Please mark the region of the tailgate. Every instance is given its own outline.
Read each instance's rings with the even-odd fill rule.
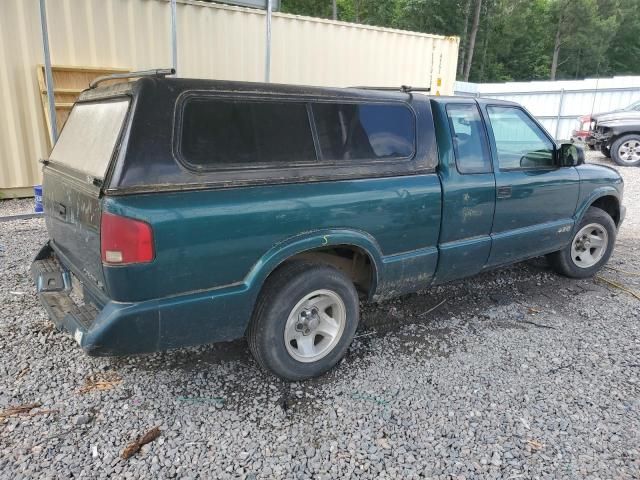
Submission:
[[[103,289],[103,276],[100,247],[101,187],[117,148],[129,107],[129,99],[120,97],[116,99],[78,103],[73,109],[43,171],[43,200],[47,227],[52,247],[66,267],[81,277],[82,281]]]
[[[101,210],[99,194],[99,187],[90,188],[86,185],[81,185],[79,181],[49,168],[45,168],[43,182],[43,200],[47,228],[52,247],[69,269],[76,272],[81,278],[100,288],[104,287],[100,249],[100,226]]]

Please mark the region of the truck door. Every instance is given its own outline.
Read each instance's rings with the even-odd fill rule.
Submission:
[[[496,208],[492,231],[493,243],[488,267],[514,262],[550,252],[562,248],[569,240],[579,193],[579,175],[574,167],[562,167],[557,163],[555,142],[522,107],[507,104],[493,105],[482,105],[486,116],[493,155],[496,181]]]
[[[492,241],[490,237],[495,207],[495,182],[487,134],[482,117],[476,102],[468,99],[433,100],[433,111],[436,118],[440,164],[439,171],[443,194],[443,208],[439,247],[439,260],[434,283],[440,283],[478,273],[486,264],[490,253]]]

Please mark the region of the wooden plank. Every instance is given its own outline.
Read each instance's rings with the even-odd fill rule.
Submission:
[[[83,90],[84,89],[78,88],[54,88],[54,94],[58,93],[65,94],[80,94]],[[43,89],[41,89],[41,93],[47,93],[47,91],[46,87]]]
[[[71,109],[63,109],[57,108],[56,111],[56,116],[57,124],[63,126],[65,124],[68,117],[71,111]]]
[[[131,70],[117,67],[52,65],[52,75],[53,79],[57,130],[61,131],[73,105],[82,91],[87,89],[91,81],[100,76],[116,73],[125,73]],[[49,147],[52,147],[51,128],[51,121],[48,108],[48,95],[44,70],[44,65],[40,64],[37,68],[37,76],[43,110],[48,133]],[[106,83],[114,83],[112,80]]]
[[[41,92],[41,99],[47,132],[48,146],[50,150],[53,142],[51,131],[51,121],[48,103],[48,96],[46,88],[45,74],[43,65],[39,65],[37,68],[37,74],[38,82]]]

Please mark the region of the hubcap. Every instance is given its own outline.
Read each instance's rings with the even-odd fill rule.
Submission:
[[[634,140],[629,140],[621,145],[618,150],[618,153],[621,160],[626,163],[634,163],[640,161],[640,141]]]
[[[572,243],[571,250],[572,259],[575,265],[581,268],[589,268],[598,263],[602,258],[606,252],[608,241],[608,234],[605,228],[601,225],[593,223],[582,228],[576,235]]]
[[[317,361],[329,354],[340,340],[346,324],[346,307],[340,296],[331,290],[316,290],[300,300],[292,310],[289,316],[285,327],[284,336],[285,343],[288,353],[296,360],[306,363]]]

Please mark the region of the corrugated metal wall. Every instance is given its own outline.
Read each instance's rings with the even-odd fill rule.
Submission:
[[[577,118],[585,114],[605,112],[624,107],[640,99],[640,77],[636,76],[596,79],[588,79],[575,81],[533,82],[517,82],[482,84],[455,82],[455,95],[474,95],[518,102],[530,111],[545,127],[552,135],[561,140],[569,139],[572,131],[577,125]]]
[[[43,113],[41,108],[35,66],[42,61],[42,52],[38,2],[11,0],[0,2],[0,112],[0,188],[21,187],[33,184],[39,177],[39,165],[36,161],[45,153],[46,143],[46,136]]]
[[[330,86],[368,85],[385,86],[408,85],[429,86],[443,94],[452,94],[457,60],[458,38],[437,36],[275,13],[272,22],[272,47],[271,80],[275,82]],[[58,65],[121,67],[136,70],[171,66],[170,25],[170,6],[167,0],[47,0],[47,6],[52,63]],[[39,168],[37,160],[48,154],[44,120],[36,78],[36,65],[43,63],[38,0],[0,0],[0,97],[3,113],[0,117],[0,189],[27,187],[39,182]],[[257,81],[264,80],[265,16],[263,11],[180,0],[177,9],[178,25],[178,68],[179,76]]]

